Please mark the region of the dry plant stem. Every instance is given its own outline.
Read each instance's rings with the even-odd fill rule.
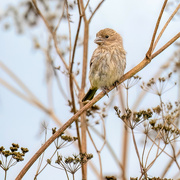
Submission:
[[[72,48],[71,37],[71,31],[70,20],[69,13],[68,4],[67,0],[65,0],[67,15],[68,24],[69,36],[69,66],[74,64],[71,63],[71,52]]]
[[[86,4],[84,9],[86,10],[90,1],[91,0],[88,0]]]
[[[55,34],[56,33],[59,27],[60,23],[63,18],[64,11],[65,7],[66,1],[64,1],[63,10],[60,17],[57,25],[55,29],[54,30]]]
[[[175,149],[172,143],[170,142],[173,152],[173,158],[179,170],[180,170],[180,167],[178,163],[175,151]]]
[[[29,103],[34,104],[34,101],[30,98],[26,96],[28,95],[25,95],[15,88],[13,87],[8,83],[2,79],[0,77],[0,84],[7,88],[8,89],[16,95],[18,96],[22,99],[28,102]],[[46,108],[45,111],[47,110]]]
[[[68,100],[68,99],[67,95],[62,87],[63,87],[60,82],[59,76],[57,74],[56,70],[55,70],[53,61],[48,51],[46,50],[44,50],[44,52],[46,55],[48,59],[49,63],[51,66],[56,80],[58,88],[60,91],[60,92],[65,99]]]
[[[72,103],[74,115],[76,112],[75,101],[74,97],[73,82],[73,76],[72,78],[73,70],[74,60],[76,48],[79,35],[80,28],[81,26],[81,22],[82,18],[81,13],[79,2],[79,0],[78,1],[78,5],[79,15],[79,19],[78,28],[77,28],[75,40],[73,48],[72,59],[70,65],[70,78],[69,76],[70,80],[70,88]],[[80,134],[79,130],[78,119],[75,122],[76,126],[76,130],[78,139],[78,145],[80,153],[82,153],[81,145]]]
[[[135,130],[131,129],[133,141],[136,153],[139,161],[141,171],[142,175],[144,173],[143,169],[144,169],[142,164],[141,161],[138,149],[136,142],[135,135],[134,136],[134,131]]]
[[[39,169],[36,174],[35,177],[36,177],[47,167],[48,163],[47,162],[41,170],[40,171],[40,166]],[[58,149],[56,149],[52,156],[49,158],[51,160],[56,153]],[[44,153],[43,152],[43,154],[44,154]]]
[[[123,138],[122,136],[123,140],[123,144],[122,157],[122,161],[123,169],[122,174],[123,180],[126,180],[127,179],[126,176],[127,162],[128,158],[127,160],[128,154],[128,150],[129,140],[129,136],[128,129],[126,125],[124,125],[123,128]]]
[[[32,2],[37,12],[40,16],[44,22],[47,28],[51,34],[53,39],[55,48],[57,53],[64,65],[67,70],[69,71],[69,68],[66,62],[65,61],[65,60],[61,52],[58,47],[58,44],[56,36],[57,27],[53,33],[53,29],[52,29],[47,21],[39,9],[37,5],[36,0],[32,0]],[[72,75],[73,77],[73,79],[75,83],[78,90],[80,90],[79,86],[76,80],[75,79],[74,75]],[[58,25],[57,26],[58,28]]]
[[[123,140],[123,144],[122,157],[123,169],[124,171],[122,172],[123,178],[123,180],[124,180],[128,179],[126,177],[127,161],[128,151],[129,135],[127,126],[124,124],[123,127],[123,137],[122,135]],[[129,109],[127,108],[129,108],[128,103],[128,89],[125,89],[126,93],[126,104],[127,102],[126,108],[125,107],[124,103],[123,105],[123,109]]]
[[[89,28],[89,23],[86,21],[84,21],[84,34],[83,53],[83,57],[82,74],[82,81],[81,85],[80,100],[81,100],[84,94],[85,84],[86,80],[87,62],[88,50]],[[87,151],[86,132],[86,125],[87,127],[86,120],[86,115],[84,112],[81,116],[81,147],[82,153],[86,153]],[[82,179],[85,180],[87,179],[87,163],[83,163],[82,166]],[[82,102],[80,104],[80,108],[82,108],[84,106]]]
[[[94,15],[100,7],[105,0],[102,0],[97,6],[91,15],[88,21],[89,21],[89,24],[92,19]]]
[[[129,139],[129,135],[128,130],[126,125],[123,125],[123,134],[122,132],[123,136],[122,137],[123,141],[122,158],[122,167],[123,165],[122,174],[122,179],[124,180],[128,179],[126,177],[127,159],[128,160],[127,158],[128,156],[128,151]],[[122,86],[119,86],[119,101],[121,108],[122,110],[123,108],[123,112],[124,114],[125,106],[125,105],[123,93],[121,93],[123,89],[122,90]]]
[[[85,11],[83,0],[79,0],[78,6],[80,6],[80,8],[79,8],[82,16],[85,22],[86,20],[87,22]]]
[[[37,100],[37,96],[36,98],[35,96],[23,82],[9,69],[4,63],[0,61],[0,67],[14,80],[27,94],[32,98]]]
[[[165,68],[169,67],[170,63],[171,63],[171,59],[168,59],[161,67],[156,73],[154,76],[154,79],[157,79],[162,73]],[[147,93],[146,91],[141,91],[141,92],[136,101],[133,105],[132,111],[135,111],[133,110],[137,109],[138,105],[139,107],[140,102],[142,102],[142,100]]]
[[[88,49],[89,31],[89,24],[86,18],[85,10],[83,0],[79,0],[78,6],[80,9],[79,11],[83,17],[84,23],[84,33],[83,50],[83,56],[82,73],[82,77],[80,93],[79,98],[80,96],[80,102],[81,100],[84,94],[85,83],[86,81],[87,65]],[[86,134],[86,125],[87,127],[86,120],[86,115],[87,114],[83,113],[81,115],[81,149],[82,153],[86,153],[87,149]],[[82,179],[85,180],[87,179],[87,163],[83,163],[82,166],[81,171],[82,169]],[[83,104],[81,101],[80,104],[80,108],[82,109],[84,105]]]
[[[152,162],[148,165],[147,170],[147,171],[151,168],[154,163],[164,150],[166,148],[166,144],[165,144],[160,153],[158,153]],[[158,146],[158,148],[159,148],[159,147]]]
[[[157,44],[165,30],[173,18],[180,8],[180,4],[179,4],[171,15],[166,23],[159,34],[153,46],[152,52],[154,50]]]
[[[124,169],[122,168],[124,168],[122,164],[120,164],[122,163],[117,160],[119,159],[116,155],[116,154],[108,141],[106,139],[106,146],[108,149],[110,153],[119,167],[122,171],[122,173],[124,173]],[[99,133],[99,131],[98,131],[92,126],[89,127],[97,134],[95,135],[97,135],[103,139],[104,139],[104,136]]]
[[[41,110],[49,115],[54,121],[56,123],[60,126],[62,126],[62,124],[58,118],[56,116],[52,110],[50,110],[47,108],[40,102],[31,98],[30,98],[23,94],[18,90],[13,87],[5,81],[4,80],[0,78],[0,84],[1,84],[11,91],[12,92],[21,98],[29,103],[34,105],[41,109]]]
[[[52,82],[52,78],[53,72],[49,73],[49,66],[51,66],[52,62],[51,64],[52,60],[50,56],[50,46],[51,38],[49,38],[48,42],[48,46],[46,52],[45,51],[46,57],[46,79],[47,93],[47,97],[49,108],[49,109],[53,109],[53,91],[52,93],[53,89]]]
[[[37,177],[42,171],[45,167],[41,170],[40,170],[44,157],[45,152],[43,152],[42,157],[39,158],[39,161],[37,169],[35,176],[36,177],[34,179],[38,178]],[[45,143],[47,139],[47,129],[45,129]]]
[[[151,162],[145,170],[146,170],[146,172],[151,168],[154,163],[164,150],[166,146],[167,145],[165,145],[161,152],[158,154],[157,153],[155,159]],[[141,179],[142,178],[144,174],[141,174],[141,175],[139,179]]]
[[[160,13],[155,27],[153,35],[149,49],[146,55],[148,58],[150,57],[153,51],[153,47],[155,39],[159,25],[161,20],[162,16],[163,13],[168,0],[164,0],[164,4],[163,5]]]
[[[66,1],[66,7],[68,20],[69,36],[69,45],[70,43],[69,52],[69,67],[70,65],[69,72],[69,77],[70,91],[72,103],[72,110],[74,114],[76,113],[76,109],[75,102],[74,93],[73,78],[73,70],[74,58],[75,52],[78,36],[78,30],[77,33],[75,41],[75,44],[73,49],[73,53],[72,60],[71,59],[71,51],[72,47],[71,42],[71,30],[69,17],[68,4],[67,0]],[[80,136],[78,122],[78,118],[75,122],[76,126],[76,130],[77,134],[78,142],[79,151],[81,152],[81,145]],[[80,24],[79,23],[78,29],[80,28]]]
[[[102,166],[101,155],[99,154],[102,152],[98,150],[92,137],[90,133],[88,128],[87,127],[87,131],[90,139],[98,155],[100,167],[100,179],[102,180],[103,179],[102,172]]]
[[[146,133],[144,145],[143,147],[142,158],[142,163],[144,166],[144,154],[146,149],[147,141],[147,135]]]
[[[162,177],[163,179],[172,165],[174,161],[173,157],[171,160],[167,165],[167,166],[162,174],[161,178]],[[177,152],[176,159],[180,154],[180,149],[178,153]]]
[[[28,170],[38,158],[47,148],[56,138],[72,124],[79,116],[93,105],[98,101],[105,95],[103,91],[102,91],[83,107],[72,117],[59,129],[58,129],[56,133],[50,137],[47,141],[34,155],[30,160],[24,167],[17,177],[16,180],[21,180],[22,178]],[[121,77],[118,84],[117,85],[121,84],[123,82],[131,77],[137,73],[141,70],[151,62],[151,59],[145,57],[140,63],[128,72]],[[152,59],[154,58],[167,48],[175,41],[180,37],[180,33],[179,33],[167,43],[159,50],[154,53],[151,57]],[[110,87],[108,92],[107,93],[113,89],[114,89],[114,86],[113,86],[111,87]]]
[[[147,155],[145,165],[146,168],[147,166],[147,164],[150,153],[155,143],[155,141],[153,141],[153,143],[150,148]],[[158,136],[158,134],[155,139],[156,140]],[[159,145],[156,146],[159,148]]]
[[[150,142],[153,142],[158,148],[158,145],[155,141],[151,139],[151,137],[147,135],[148,139],[152,141]],[[164,153],[172,159],[173,159],[173,157],[169,155],[166,151],[163,151]],[[163,148],[159,147],[160,150],[163,150],[161,149]]]
[[[158,50],[154,53],[152,54],[151,59],[152,59],[158,55],[162,52],[173,43],[180,37],[180,32],[178,33],[170,40],[163,46]]]

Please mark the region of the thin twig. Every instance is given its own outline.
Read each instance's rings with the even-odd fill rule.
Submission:
[[[147,135],[149,140],[151,140],[157,147],[158,145],[151,137]],[[166,151],[163,151],[164,153],[172,159],[173,159],[173,157],[169,155]],[[162,148],[160,146],[159,148],[162,150]]]
[[[164,176],[165,176],[172,165],[174,161],[173,157],[171,160],[167,165],[167,166],[162,174],[162,176],[160,177],[164,178]],[[179,150],[176,156],[176,159],[180,154],[180,150]],[[176,178],[175,177],[175,179],[176,179]]]
[[[39,9],[37,5],[36,0],[32,0],[34,6],[37,12],[40,16],[44,22],[49,31],[52,36],[54,43],[55,48],[57,53],[64,65],[67,70],[69,71],[69,67],[66,62],[59,48],[58,49],[58,44],[56,36],[56,31],[53,32],[53,30],[50,26],[48,22],[43,15]],[[75,79],[74,75],[72,75],[73,77],[73,79],[75,83],[78,90],[80,90],[79,86],[76,80]]]
[[[180,37],[180,32],[177,34],[164,45],[158,50],[154,53],[151,55],[152,60],[154,58],[166,49]]]
[[[88,7],[90,0],[88,0],[86,4],[84,9],[86,10],[87,6]]]
[[[143,165],[141,161],[140,156],[136,142],[135,138],[134,131],[135,130],[131,129],[133,141],[136,153],[139,161],[141,171],[143,174]]]
[[[102,152],[98,150],[92,137],[88,128],[87,127],[87,132],[92,143],[98,155],[100,167],[100,179],[102,180],[102,176],[103,178],[102,173],[102,166],[101,155],[99,154]]]
[[[56,33],[59,27],[60,23],[63,18],[65,7],[66,1],[64,1],[63,9],[60,17],[57,25],[54,30],[55,34]]]
[[[159,70],[158,68],[158,70],[154,76],[154,79],[156,79],[162,74],[163,70],[167,68],[167,66],[168,68],[172,60],[170,59],[168,59],[160,68]],[[139,105],[141,101],[142,103],[142,100],[147,93],[146,91],[141,91],[141,92],[137,98],[137,99],[133,105],[132,111],[134,111]]]
[[[144,166],[144,156],[147,143],[147,134],[146,132],[145,137],[143,149],[142,156],[142,163]],[[146,166],[145,165],[145,167],[146,167]]]
[[[74,114],[75,114],[77,110],[76,109],[75,103],[73,83],[73,70],[74,60],[76,48],[77,43],[80,29],[82,16],[80,15],[82,14],[79,14],[79,21],[77,30],[74,44],[73,48],[72,59],[69,53],[69,56],[71,59],[70,65],[69,76],[70,91],[72,103],[72,110]],[[78,120],[78,118],[75,122],[77,135],[78,141],[78,145],[80,153],[82,153],[81,142],[79,129]],[[79,13],[80,13],[80,9],[79,2],[78,0],[78,5]]]
[[[26,93],[32,98],[37,100],[37,98],[29,89],[15,74],[2,62],[0,60],[0,67],[14,80],[19,86],[19,87],[23,89],[25,93]]]
[[[123,172],[124,172],[123,165],[122,166],[121,162],[118,161],[118,156],[117,158],[116,154],[108,141],[106,139],[106,146],[112,156],[119,167],[122,171]],[[103,139],[104,139],[104,136],[103,135],[98,132],[100,131],[98,131],[92,126],[89,127],[97,134],[95,135],[97,135]]]
[[[163,13],[168,0],[164,0],[164,2],[160,13],[157,21],[156,24],[152,38],[150,46],[148,51],[146,55],[148,58],[152,58],[151,57],[152,52],[155,39],[158,28],[161,20],[162,16]]]
[[[92,19],[94,15],[100,7],[105,0],[101,0],[101,2],[100,2],[92,13],[88,21],[89,21],[89,24]]]
[[[152,162],[148,165],[147,170],[147,171],[151,168],[154,163],[164,150],[166,148],[166,144],[165,144],[160,153],[156,155],[156,156]]]
[[[153,46],[152,50],[153,52],[159,40],[167,27],[173,18],[180,8],[180,4],[179,4],[171,15],[166,23],[159,34]]]
[[[173,157],[176,164],[179,170],[180,170],[180,167],[178,162],[177,159],[176,155],[175,150],[172,143],[170,141],[171,148],[172,146],[173,153]]]

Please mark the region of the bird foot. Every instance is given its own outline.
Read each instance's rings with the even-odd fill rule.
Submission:
[[[118,85],[119,81],[115,81],[113,84],[113,86],[117,87],[116,88],[117,91],[118,89]]]
[[[109,89],[108,87],[103,87],[102,90],[104,93],[105,94],[108,96],[109,99],[109,96],[107,92]]]

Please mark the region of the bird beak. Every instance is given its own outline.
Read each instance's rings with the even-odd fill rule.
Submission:
[[[99,45],[103,43],[103,41],[101,37],[96,37],[96,40],[95,38],[94,43],[98,44]]]

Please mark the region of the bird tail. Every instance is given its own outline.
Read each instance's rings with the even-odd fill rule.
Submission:
[[[89,89],[88,91],[82,100],[82,102],[86,101],[87,100],[92,100],[97,90],[98,89]]]

